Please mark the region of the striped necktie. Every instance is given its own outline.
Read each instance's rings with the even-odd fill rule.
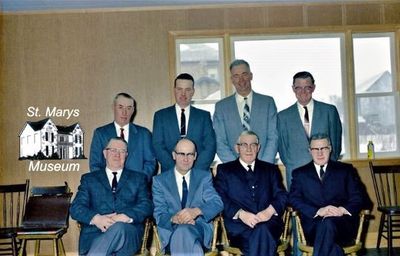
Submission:
[[[242,126],[243,124],[243,129],[248,131],[249,129],[250,131],[250,109],[247,101],[247,97],[244,98],[245,105],[244,103],[243,114],[243,121]]]

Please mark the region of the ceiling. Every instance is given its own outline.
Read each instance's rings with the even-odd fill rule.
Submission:
[[[311,2],[352,2],[369,1],[367,0],[301,0],[303,1],[297,0],[0,0],[0,10],[4,12],[36,11],[49,11],[71,9],[80,9],[103,8],[121,8],[128,7],[132,8],[143,7],[163,7],[197,5],[207,5],[230,4],[244,4],[267,3],[280,3],[284,2],[289,3],[302,2],[300,3]]]

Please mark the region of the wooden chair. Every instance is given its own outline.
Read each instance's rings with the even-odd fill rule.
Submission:
[[[35,249],[34,256],[40,255],[40,249],[41,241],[46,240],[51,240],[53,247],[53,255],[66,255],[62,239],[63,235],[67,232],[69,220],[69,208],[72,195],[66,181],[64,186],[39,187],[33,187],[26,208],[26,210],[22,224],[22,229],[17,234],[17,238],[21,240],[21,248],[18,255],[22,256],[26,254],[26,244],[28,240],[35,240]]]
[[[150,252],[148,248],[148,239],[150,235],[150,232],[152,228],[153,224],[153,222],[151,218],[146,218],[145,222],[144,223],[144,232],[141,247],[139,251],[139,252],[136,253],[135,256],[146,256],[150,255]]]
[[[366,215],[367,216],[371,215],[369,210],[361,210],[360,215],[359,224],[356,238],[353,245],[349,246],[343,247],[344,253],[347,255],[356,256],[358,251],[362,248],[362,244],[361,237],[364,226],[364,223],[366,219]],[[298,239],[298,245],[299,249],[303,254],[304,255],[309,255],[311,256],[313,252],[313,247],[307,244],[307,243],[301,223],[300,215],[297,211],[293,211],[291,215],[295,218],[296,228]]]
[[[26,182],[22,184],[0,185],[0,255],[12,255],[16,256],[21,243],[17,239],[17,232],[22,220],[24,213],[28,195],[29,187],[29,180],[26,180]]]
[[[221,217],[217,216],[213,221],[213,237],[210,250],[204,253],[206,254],[203,255],[208,256],[216,256],[218,255],[218,251],[216,247],[217,242],[217,238],[218,226],[220,222],[219,219]],[[155,225],[155,221],[153,224],[153,238],[155,243],[156,249],[156,251],[155,256],[166,256],[170,254],[163,253],[161,250],[161,242],[158,233],[156,223]]]
[[[290,242],[290,220],[292,208],[287,208],[289,209],[286,209],[282,217],[282,218],[284,222],[284,230],[282,234],[281,235],[277,249],[277,252],[279,256],[284,256],[287,249],[288,249]],[[243,254],[239,248],[231,246],[228,238],[226,229],[224,223],[223,217],[221,215],[220,219],[221,223],[220,225],[222,229],[221,238],[221,245],[223,246],[223,250],[229,253],[229,254],[238,255],[243,255]]]
[[[388,242],[388,255],[392,255],[393,245],[392,239],[400,238],[400,191],[397,185],[400,184],[400,165],[374,165],[370,160],[369,164],[377,201],[377,209],[381,214],[378,233],[377,244],[376,248],[380,248],[381,238],[384,237]]]

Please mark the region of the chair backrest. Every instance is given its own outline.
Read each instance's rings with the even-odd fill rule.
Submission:
[[[29,180],[27,179],[25,183],[21,184],[0,185],[0,227],[4,228],[9,227],[16,227],[20,226],[23,214],[24,215],[26,203],[27,202],[29,187]]]
[[[32,187],[31,192],[31,196],[35,196],[52,195],[57,195],[66,194],[70,192],[70,189],[67,182],[65,180],[65,185],[59,186],[38,186]]]
[[[375,191],[378,205],[378,207],[382,207],[399,206],[400,204],[400,192],[398,188],[397,189],[397,184],[400,184],[400,165],[374,165],[370,160],[369,164]]]
[[[31,195],[27,203],[25,213],[22,224],[24,228],[40,229],[41,228],[47,229],[48,228],[67,228],[69,221],[69,209],[72,196],[72,193],[69,192],[70,190],[67,183],[63,186],[41,187],[36,187],[32,188]]]

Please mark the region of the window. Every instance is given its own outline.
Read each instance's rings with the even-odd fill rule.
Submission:
[[[223,72],[224,68],[222,50],[222,40],[217,38],[208,38],[210,39],[186,40],[177,40],[176,43],[177,61],[176,74],[183,73],[189,73],[194,77],[195,83],[195,93],[193,97],[193,105],[202,109],[209,111],[213,114],[214,110],[214,104],[224,96],[224,79]]]
[[[376,157],[391,157],[400,155],[400,144],[399,140],[400,120],[399,91],[397,86],[396,67],[396,33],[392,31],[379,33],[355,32],[350,28],[345,29],[334,29],[334,32],[316,30],[309,32],[288,30],[287,35],[280,31],[279,35],[266,32],[262,34],[255,32],[244,34],[242,30],[238,36],[232,31],[219,34],[213,38],[206,38],[206,35],[189,38],[186,32],[183,38],[175,33],[176,53],[176,73],[187,72],[194,74],[196,82],[203,76],[217,80],[219,89],[211,98],[209,93],[196,93],[192,103],[213,113],[215,102],[231,93],[233,89],[229,80],[224,87],[224,78],[229,79],[229,74],[224,73],[233,59],[241,58],[249,62],[253,75],[252,83],[254,91],[272,96],[277,104],[278,112],[297,102],[291,88],[293,75],[299,71],[310,71],[315,79],[316,89],[313,95],[314,99],[336,105],[342,122],[343,132],[342,154],[344,159],[366,159],[367,144],[370,139],[375,143]],[[211,69],[211,62],[215,68]]]
[[[399,152],[398,130],[396,124],[399,123],[398,110],[398,94],[396,94],[394,65],[392,63],[394,59],[394,33],[377,34],[372,33],[370,34],[354,34],[353,39],[354,63],[357,121],[357,131],[359,148],[358,153],[360,157],[365,157],[367,150],[367,145],[370,140],[374,142],[376,156],[383,155],[394,155]]]

